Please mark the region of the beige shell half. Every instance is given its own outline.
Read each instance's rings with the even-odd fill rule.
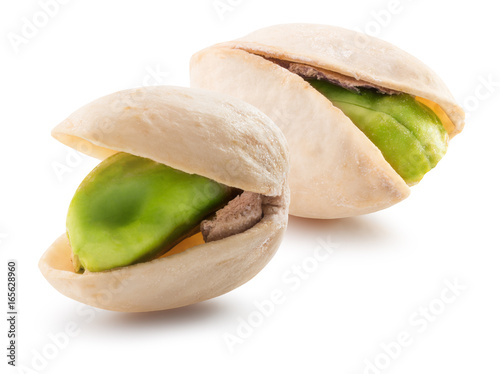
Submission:
[[[214,242],[199,244],[179,253],[138,264],[101,272],[74,273],[71,261],[71,249],[66,234],[59,237],[42,256],[39,262],[41,272],[53,287],[68,297],[92,306],[115,311],[138,312],[168,309],[188,305],[224,294],[249,280],[263,268],[276,252],[287,226],[289,195],[287,184],[288,154],[285,140],[279,129],[264,115],[249,105],[234,99],[201,90],[170,87],[150,87],[119,92],[100,99],[83,107],[54,129],[53,134],[59,140],[91,155],[103,158],[118,151],[123,151],[150,158],[187,172],[200,174],[231,186],[267,195],[264,199],[262,220],[248,231]]]
[[[275,26],[259,30],[233,42],[222,43],[198,52],[192,57],[190,69],[192,86],[230,94],[251,104],[263,111],[283,130],[290,148],[290,164],[291,214],[311,218],[339,218],[369,213],[386,208],[406,198],[410,192],[409,187],[387,162],[377,147],[338,109],[327,99],[299,76],[264,58],[274,58],[308,65],[335,72],[387,88],[405,92],[439,104],[453,123],[447,129],[451,137],[463,128],[463,111],[455,102],[443,82],[427,67],[417,59],[386,42],[344,29],[330,26],[299,24]]]
[[[52,135],[61,142],[88,155],[103,159],[117,152],[124,152],[148,158],[188,173],[201,175],[229,186],[273,197],[281,193],[288,171],[288,155],[287,144],[283,134],[266,115],[250,105],[228,95],[188,88],[164,86],[155,86],[124,90],[100,98],[82,107],[53,129]]]
[[[268,263],[279,247],[287,225],[287,204],[285,195],[278,201],[273,202],[279,206],[264,206],[264,217],[256,226],[242,233],[220,240],[192,247],[180,253],[146,262],[102,272],[78,274],[73,272],[73,266],[70,259],[71,249],[66,235],[60,236],[40,258],[39,267],[42,273],[52,286],[67,297],[98,308],[123,312],[140,312],[162,310],[185,306],[221,295],[234,289],[251,279]]]
[[[463,110],[456,102],[446,85],[435,72],[418,59],[393,45],[380,39],[347,29],[326,25],[304,24],[284,24],[261,29],[235,41],[220,44],[230,47],[243,50],[259,55],[293,62],[297,62],[335,72],[383,87],[421,97],[438,104],[450,118],[455,128],[449,130],[451,138],[463,129],[465,116]]]

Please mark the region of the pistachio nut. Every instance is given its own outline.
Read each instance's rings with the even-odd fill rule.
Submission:
[[[224,294],[251,279],[265,266],[277,250],[287,225],[289,194],[287,183],[288,169],[288,153],[285,137],[268,117],[250,105],[225,95],[197,89],[159,86],[121,91],[101,98],[77,110],[53,130],[52,135],[61,142],[87,154],[104,160],[85,178],[72,199],[67,215],[67,233],[59,237],[38,261],[41,272],[53,287],[65,295],[83,303],[108,310],[132,312],[161,310],[188,305]]]
[[[369,213],[386,208],[406,198],[410,192],[409,186],[418,183],[426,173],[434,167],[446,151],[449,139],[460,132],[464,125],[464,113],[440,78],[419,60],[387,42],[352,31],[332,26],[307,24],[287,24],[273,26],[259,30],[237,40],[218,44],[198,52],[190,59],[191,86],[230,94],[251,104],[264,112],[283,130],[290,148],[290,175],[289,180],[291,193],[290,214],[313,218],[339,218]]]

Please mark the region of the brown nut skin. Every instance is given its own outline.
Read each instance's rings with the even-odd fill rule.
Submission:
[[[440,118],[451,138],[462,130],[464,123],[464,114],[441,79],[422,62],[396,47],[381,40],[348,30],[332,26],[304,24],[273,25],[256,31],[240,39],[215,45],[193,55],[190,68],[191,86],[230,94],[255,106],[268,115],[284,132],[290,148],[290,182],[291,195],[290,214],[304,217],[331,219],[371,213],[388,207],[406,198],[411,190],[384,158],[379,150],[345,115],[301,77],[273,62],[279,60],[307,65],[319,70],[340,74],[371,85],[414,95],[433,108]]]
[[[101,272],[74,273],[70,259],[71,249],[65,234],[59,237],[48,249],[39,261],[39,268],[51,285],[66,296],[89,305],[113,311],[134,312],[154,311],[180,307],[219,296],[245,283],[259,272],[270,260],[278,248],[287,226],[289,198],[287,181],[288,169],[288,152],[285,138],[271,120],[252,106],[230,97],[201,90],[161,86],[121,91],[99,99],[79,109],[54,129],[53,135],[64,143],[93,156],[103,158],[120,151],[150,158],[186,172],[199,174],[230,186],[264,195],[263,218],[259,223],[244,232],[214,242],[198,244],[182,252],[142,263]]]

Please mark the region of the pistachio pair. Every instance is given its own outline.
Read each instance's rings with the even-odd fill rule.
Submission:
[[[191,59],[191,86],[230,94],[253,105],[268,115],[285,134],[290,148],[290,185],[291,195],[290,214],[313,218],[337,218],[369,213],[386,208],[406,198],[410,192],[409,186],[418,182],[426,172],[433,168],[446,151],[448,140],[463,129],[464,114],[441,79],[420,61],[389,43],[352,31],[332,26],[304,24],[289,24],[273,26],[256,31],[238,40],[218,44],[196,53]]]
[[[291,197],[290,214],[318,218],[335,218],[367,213],[388,207],[408,196],[409,186],[418,182],[445,154],[449,139],[463,128],[463,112],[440,79],[421,62],[390,44],[346,30],[329,26],[297,24],[276,26],[257,31],[239,40],[220,44],[198,52],[191,60],[191,80],[193,86],[212,90],[154,87],[122,91],[99,99],[78,110],[53,130],[53,135],[62,142],[103,160],[82,182],[69,207],[66,233],[49,248],[40,261],[40,270],[53,286],[67,296],[100,308],[122,311],[150,311],[183,306],[223,294],[246,282],[265,266],[277,249],[286,227],[289,202],[287,138],[291,153]]]

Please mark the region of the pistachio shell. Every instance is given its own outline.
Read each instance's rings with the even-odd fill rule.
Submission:
[[[335,72],[378,87],[408,93],[431,105],[436,113],[441,117],[451,138],[463,128],[464,114],[441,79],[421,61],[392,45],[381,40],[348,30],[332,26],[304,24],[275,25],[256,31],[238,40],[221,43],[198,52],[190,59],[191,86],[229,94],[246,101],[266,113],[284,132],[290,147],[290,180],[291,197],[290,214],[313,218],[337,218],[365,214],[389,207],[407,197],[410,191],[404,181],[391,167],[374,144],[341,112],[302,78],[268,59],[275,59],[307,65],[322,71]]]
[[[288,169],[288,153],[286,141],[282,133],[270,119],[252,106],[233,98],[201,90],[162,86],[122,91],[97,100],[78,110],[54,129],[53,135],[64,143],[90,155],[102,158],[121,151],[152,159],[185,172],[199,174],[230,186],[264,195],[263,219],[248,231],[220,240],[196,245],[181,252],[133,265],[100,272],[74,273],[71,261],[71,250],[66,234],[59,237],[48,249],[39,261],[39,268],[51,285],[66,296],[96,307],[117,311],[136,312],[160,310],[184,306],[218,296],[235,288],[252,278],[263,268],[275,253],[282,239],[288,221],[289,192],[287,183]]]
[[[194,86],[208,88],[221,92],[231,92],[235,97],[243,99],[262,110],[285,132],[290,149],[290,173],[289,180],[291,192],[290,214],[312,218],[337,218],[369,213],[386,208],[406,198],[410,191],[405,182],[386,161],[378,148],[338,109],[326,98],[299,76],[263,58],[240,50],[219,47],[204,50],[193,56],[191,64],[191,81]]]
[[[119,151],[151,159],[188,173],[198,174],[229,186],[274,197],[280,193],[288,172],[287,147],[284,136],[268,117],[248,104],[229,96],[197,89],[163,86],[153,86],[120,91],[100,98],[82,107],[53,129],[52,134],[55,138],[65,144],[91,156],[103,159]]]
[[[288,61],[301,63],[335,72],[383,87],[421,97],[436,103],[445,111],[456,127],[450,131],[450,138],[460,132],[464,125],[464,112],[456,102],[446,85],[437,74],[421,61],[408,53],[391,44],[380,39],[347,29],[326,25],[304,24],[283,24],[260,29],[244,37],[237,40],[220,44],[231,48],[235,48],[266,57],[281,59]]]
[[[66,235],[62,235],[52,244],[39,261],[39,268],[51,285],[64,295],[86,304],[108,310],[126,312],[140,312],[161,310],[185,306],[224,294],[245,283],[258,273],[269,261],[278,249],[287,225],[287,193],[286,189],[281,198],[274,198],[273,206],[264,207],[265,212],[262,220],[252,228],[242,233],[221,240],[194,246],[180,253],[146,262],[101,272],[74,273],[70,258],[71,249]]]

